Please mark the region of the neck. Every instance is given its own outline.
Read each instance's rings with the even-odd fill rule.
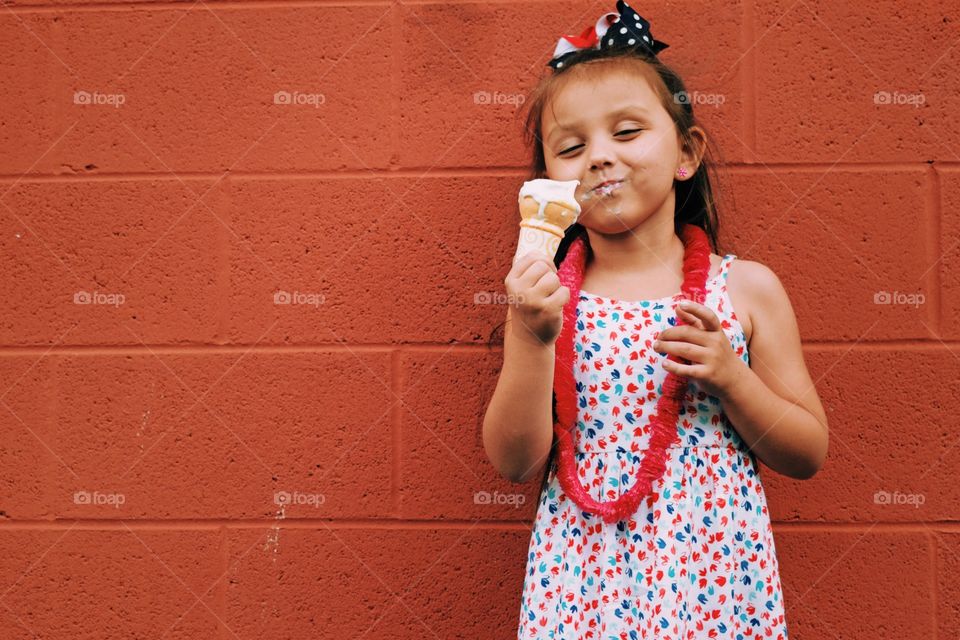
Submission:
[[[684,253],[684,245],[682,239],[674,232],[674,223],[672,218],[659,220],[651,219],[648,224],[643,224],[622,233],[612,234],[604,234],[586,228],[592,254],[591,269],[606,274],[614,274],[625,276],[662,272],[677,273],[682,268]]]

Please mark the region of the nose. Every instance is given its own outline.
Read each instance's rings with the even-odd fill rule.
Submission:
[[[614,161],[614,156],[610,144],[604,141],[596,140],[590,145],[589,154],[589,161],[592,170],[599,170],[613,165]]]

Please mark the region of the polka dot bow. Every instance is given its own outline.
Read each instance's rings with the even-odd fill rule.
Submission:
[[[642,50],[653,56],[669,46],[663,42],[655,40],[650,32],[649,23],[622,0],[617,0],[617,13],[607,13],[600,17],[594,26],[588,27],[578,36],[563,36],[559,39],[552,58],[547,65],[557,70],[563,68],[565,59],[577,52],[586,49],[606,49],[620,47],[627,47]]]

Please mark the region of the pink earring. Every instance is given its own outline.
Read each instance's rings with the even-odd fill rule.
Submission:
[[[686,176],[687,174],[686,170],[682,167],[678,169],[678,176],[682,178]]]

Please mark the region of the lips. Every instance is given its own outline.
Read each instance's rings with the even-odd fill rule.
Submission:
[[[606,198],[618,193],[624,184],[624,180],[608,180],[593,188],[588,195],[589,197]]]
[[[591,191],[595,191],[602,188],[621,183],[623,182],[623,179],[618,179],[614,180],[609,180],[599,184],[592,188]]]

